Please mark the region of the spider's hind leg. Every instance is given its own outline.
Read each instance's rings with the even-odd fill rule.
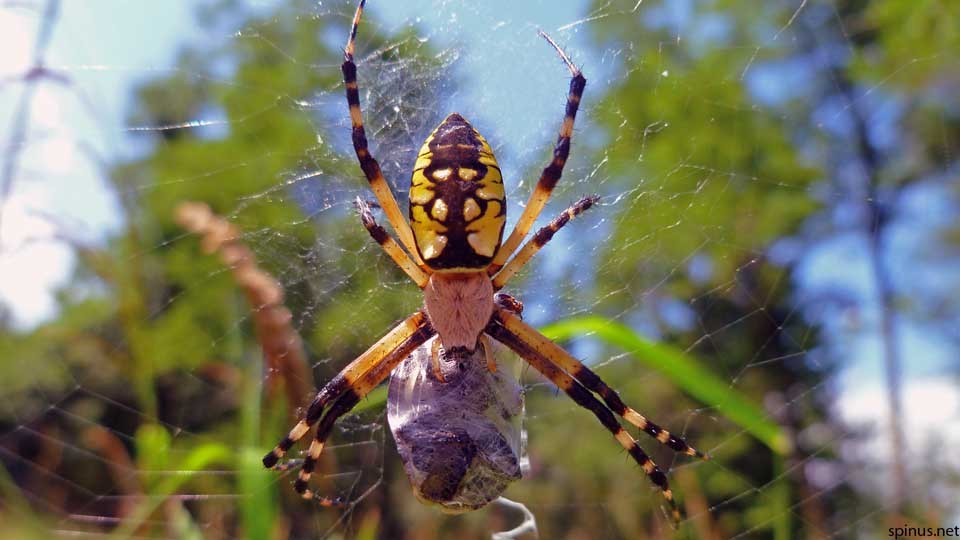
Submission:
[[[355,391],[362,380],[371,372],[380,373],[380,366],[408,341],[426,331],[432,335],[433,331],[423,313],[417,312],[399,324],[353,361],[325,385],[316,395],[304,415],[287,434],[262,460],[264,466],[271,469],[275,467],[295,443],[306,435],[312,426],[320,420],[325,409],[338,398],[348,391]]]
[[[342,373],[352,373],[351,366],[359,367],[358,373],[318,422],[315,436],[308,449],[293,487],[303,498],[315,500],[326,506],[333,506],[339,504],[337,500],[318,495],[308,487],[312,473],[337,420],[348,412],[364,397],[387,377],[393,369],[416,349],[428,341],[435,333],[421,313],[417,313],[399,326],[349,366]],[[391,340],[387,340],[391,335],[396,337]]]
[[[571,140],[575,119],[586,84],[586,80],[580,71],[558,45],[546,33],[538,32],[557,52],[570,72],[571,76],[564,117],[555,145],[552,160],[544,169],[517,222],[513,231],[498,249],[493,260],[488,269],[488,274],[492,275],[501,269],[529,231],[543,209],[553,190],[561,177],[563,169],[569,156]]]
[[[344,49],[344,61],[341,67],[352,126],[352,141],[359,164],[387,219],[398,235],[401,242],[410,253],[415,263],[420,264],[419,256],[417,252],[412,230],[403,215],[377,161],[369,151],[361,110],[357,77],[357,67],[354,61],[354,45],[365,2],[361,0],[354,15],[350,36]]]

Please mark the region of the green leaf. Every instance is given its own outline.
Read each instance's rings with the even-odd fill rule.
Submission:
[[[564,340],[576,337],[591,336],[629,352],[636,359],[671,380],[674,384],[692,397],[713,408],[741,427],[778,454],[785,455],[791,451],[791,443],[784,431],[775,423],[769,420],[763,410],[704,367],[686,353],[668,345],[650,342],[621,323],[597,316],[585,316],[568,319],[554,323],[540,329],[543,334],[554,340]]]

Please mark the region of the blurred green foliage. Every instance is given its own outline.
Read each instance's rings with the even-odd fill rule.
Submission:
[[[47,516],[103,516],[102,522],[66,519],[69,529],[126,537],[247,538],[487,538],[491,531],[506,529],[515,517],[492,509],[452,518],[421,506],[411,495],[390,440],[367,456],[362,443],[320,463],[324,473],[372,466],[372,492],[348,514],[317,508],[295,498],[287,480],[262,470],[258,458],[288,427],[292,412],[280,395],[262,392],[262,369],[247,307],[228,271],[173,223],[173,209],[184,200],[201,200],[241,228],[263,267],[285,284],[287,304],[314,360],[317,381],[324,381],[420,303],[415,287],[385,286],[405,279],[371,244],[352,211],[351,198],[363,190],[362,178],[346,144],[345,104],[329,111],[311,106],[317,94],[340,104],[340,52],[325,36],[345,34],[345,19],[310,15],[310,3],[293,2],[278,13],[238,14],[237,3],[212,3],[203,20],[211,29],[240,29],[237,40],[182,52],[176,71],[139,88],[131,124],[165,127],[148,133],[150,151],[142,159],[114,166],[110,176],[123,208],[125,229],[103,247],[77,246],[80,263],[75,279],[62,292],[60,317],[28,333],[6,332],[0,338],[0,388],[7,399],[0,412],[5,452],[0,477],[4,534],[39,535]],[[797,46],[755,37],[792,21],[794,7],[723,0],[698,6],[688,15],[690,28],[719,21],[724,31],[710,39],[671,44],[676,29],[643,14],[602,18],[589,26],[596,47],[616,51],[624,74],[608,86],[591,82],[586,129],[603,143],[581,156],[581,140],[574,143],[575,160],[602,165],[599,191],[614,195],[615,203],[601,209],[612,221],[589,286],[565,284],[602,317],[560,321],[546,330],[554,339],[592,345],[591,360],[628,352],[630,356],[597,369],[634,406],[713,455],[712,463],[691,463],[641,439],[665,468],[690,518],[674,533],[661,514],[660,499],[591,416],[537,383],[528,395],[532,474],[507,492],[537,514],[542,538],[729,538],[815,538],[844,524],[850,510],[869,500],[840,481],[824,501],[798,464],[812,456],[837,468],[835,443],[804,444],[797,434],[811,427],[829,427],[828,363],[762,360],[800,358],[819,347],[818,332],[796,313],[792,263],[773,261],[768,252],[777,242],[796,236],[822,205],[813,186],[830,171],[801,152],[799,141],[817,107],[796,98],[765,105],[752,93],[750,67],[796,61]],[[897,88],[922,95],[954,61],[943,54],[945,44],[957,44],[957,27],[932,7],[905,2],[841,3],[841,15],[870,28],[848,36],[852,56],[846,76],[867,86],[907,65]],[[444,55],[409,34],[386,36],[367,31],[361,86],[384,77],[409,77],[422,82],[390,85],[407,93],[363,94],[369,127],[384,149],[410,141],[403,123],[385,121],[386,116],[436,115],[432,83],[441,77]],[[960,122],[927,99],[912,110],[917,142],[942,162],[958,155],[930,142],[932,118],[957,133]],[[360,419],[339,433],[346,438],[378,419],[382,388],[360,405]],[[656,306],[671,301],[683,303],[697,325],[672,324]],[[181,124],[214,113],[223,116],[225,131],[211,134]],[[75,451],[57,450],[56,440],[71,440]],[[187,493],[208,493],[209,499],[180,497]],[[344,486],[334,477],[322,489]],[[619,9],[596,1],[595,10]],[[639,336],[641,326],[657,340]],[[763,41],[763,48],[737,46]]]

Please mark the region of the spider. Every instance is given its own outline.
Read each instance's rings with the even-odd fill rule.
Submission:
[[[400,244],[376,221],[368,204],[358,198],[357,204],[363,226],[388,255],[424,292],[424,307],[400,323],[320,389],[300,420],[262,460],[266,468],[281,468],[280,459],[316,424],[317,428],[293,486],[296,492],[325,506],[339,505],[339,500],[321,496],[309,488],[309,480],[334,424],[408,358],[431,363],[435,384],[447,384],[441,361],[452,360],[462,370],[482,365],[491,373],[498,371],[492,340],[515,352],[581,406],[591,411],[659,488],[676,521],[680,515],[665,475],[617,420],[616,414],[672,450],[703,459],[709,458],[631,408],[591,370],[521,319],[522,303],[499,290],[565,225],[597,202],[597,196],[585,196],[565,210],[517,250],[544,207],[561,174],[568,157],[575,118],[586,83],[581,71],[546,33],[538,32],[559,55],[571,75],[564,117],[550,164],[545,167],[512,233],[503,241],[506,212],[505,193],[500,169],[488,142],[460,114],[449,114],[425,140],[415,161],[409,193],[409,223],[405,220],[375,158],[370,154],[362,117],[354,57],[355,39],[366,0],[360,0],[345,49],[342,70],[352,126],[352,142],[361,168]],[[450,493],[428,493],[418,486],[421,499],[442,499]],[[434,459],[450,458],[431,452]]]

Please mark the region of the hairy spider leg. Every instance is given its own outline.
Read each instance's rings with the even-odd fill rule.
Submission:
[[[497,366],[495,357],[493,354],[492,344],[489,337],[486,333],[480,335],[479,341],[484,350],[485,361],[488,369],[491,373],[497,373]]]
[[[320,501],[322,505],[338,504],[338,501],[317,494],[308,488],[309,480],[336,421],[350,410],[371,391],[390,375],[393,370],[416,349],[433,337],[435,333],[429,325],[421,325],[404,340],[380,359],[345,391],[330,408],[319,422],[315,436],[309,447],[298,476],[294,483],[294,490],[304,498]]]
[[[557,367],[568,373],[587,389],[599,395],[604,402],[612,411],[656,440],[674,451],[705,460],[709,460],[708,456],[690,446],[682,439],[672,434],[624,403],[617,392],[604,383],[599,376],[552,341],[525,323],[510,311],[499,309],[497,316],[507,330],[541,354]]]
[[[534,235],[517,253],[493,278],[493,286],[495,291],[501,289],[519,270],[523,268],[540,249],[551,240],[554,235],[558,231],[571,220],[589,208],[600,199],[596,196],[587,196],[582,198],[562,212],[547,225],[538,230]]]
[[[416,265],[382,226],[377,223],[369,205],[358,196],[355,203],[361,218],[362,223],[371,236],[401,269],[422,289],[426,286],[429,280],[429,275]]]
[[[360,165],[387,219],[396,232],[413,261],[422,268],[423,264],[417,253],[412,230],[402,214],[388,184],[383,176],[379,163],[370,153],[362,117],[357,79],[357,69],[353,58],[355,40],[365,1],[361,0],[354,15],[350,36],[344,50],[344,61],[341,68],[343,74],[352,127],[352,142]]]
[[[543,209],[553,190],[560,178],[568,157],[575,119],[586,83],[586,79],[557,44],[546,33],[538,32],[557,52],[571,73],[571,79],[567,98],[565,115],[554,150],[552,161],[543,171],[514,229],[505,242],[501,245],[487,271],[489,276],[499,271],[526,235]]]
[[[308,432],[311,427],[318,421],[327,405],[354,387],[369,372],[374,369],[398,347],[425,328],[432,330],[424,313],[417,312],[399,324],[342,370],[319,391],[309,406],[306,413],[289,432],[262,460],[264,467],[274,468],[289,449]]]
[[[644,471],[653,484],[660,488],[662,494],[669,506],[672,519],[676,524],[680,519],[680,513],[665,475],[617,420],[613,413],[592,395],[583,385],[561,369],[536,347],[507,329],[500,321],[495,319],[486,330],[491,336],[511,349],[568,395],[574,402],[593,413],[597,418],[614,436],[621,445]]]

